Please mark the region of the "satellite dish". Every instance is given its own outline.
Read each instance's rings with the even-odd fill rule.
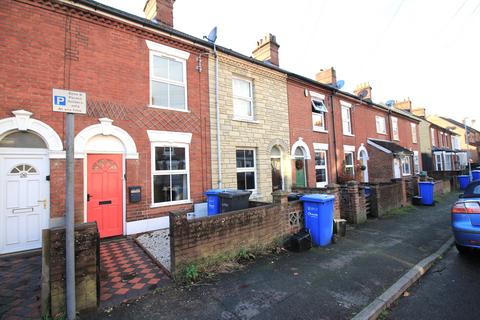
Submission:
[[[206,39],[210,42],[213,43],[215,43],[217,38],[217,27],[215,26],[210,32],[208,36],[204,37]]]
[[[358,97],[361,99],[365,98],[368,94],[368,91],[365,89],[361,90],[358,94]]]
[[[340,80],[336,82],[335,86],[337,89],[341,89],[344,85],[345,84],[344,80]]]
[[[388,100],[385,104],[387,107],[392,108],[394,105],[395,104],[395,100]]]

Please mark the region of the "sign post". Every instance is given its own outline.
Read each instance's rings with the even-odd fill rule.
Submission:
[[[53,111],[66,113],[65,117],[66,123],[66,196],[65,230],[66,274],[66,301],[67,319],[72,320],[76,318],[75,274],[75,247],[74,224],[74,113],[86,113],[86,93],[57,89],[53,89],[52,95],[53,105]]]

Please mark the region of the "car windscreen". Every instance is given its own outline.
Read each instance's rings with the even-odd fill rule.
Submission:
[[[475,198],[479,197],[480,199],[480,182],[472,182],[474,183],[470,183],[466,189],[463,195],[463,198]]]

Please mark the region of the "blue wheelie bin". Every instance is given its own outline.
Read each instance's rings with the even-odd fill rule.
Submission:
[[[211,215],[215,215],[219,213],[220,213],[220,203],[219,194],[224,191],[226,191],[223,189],[211,189],[204,193],[207,197],[207,212],[209,216]]]
[[[472,179],[475,180],[480,180],[480,170],[472,170]]]
[[[459,182],[460,188],[460,189],[465,190],[470,182],[470,176],[468,175],[460,175],[458,176],[457,177]]]
[[[421,196],[421,201],[422,205],[430,205],[430,206],[434,204],[434,182],[431,182],[428,181],[424,182],[418,182],[419,192],[420,198]]]
[[[326,246],[331,243],[333,232],[333,222],[334,204],[335,196],[322,194],[312,194],[303,196],[299,199],[304,203],[304,216],[305,228],[308,229],[312,237],[313,244],[317,246]]]

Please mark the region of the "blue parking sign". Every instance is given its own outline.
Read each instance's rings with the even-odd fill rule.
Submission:
[[[66,97],[64,96],[54,96],[54,104],[58,106],[66,106]]]

